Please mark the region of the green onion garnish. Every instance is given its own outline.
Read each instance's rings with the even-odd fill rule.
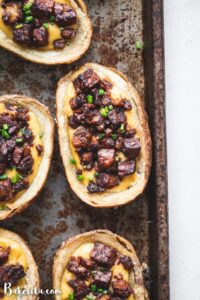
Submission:
[[[105,134],[101,133],[99,135],[99,139],[102,140],[104,138]]]
[[[91,95],[87,95],[86,98],[88,103],[92,104],[93,102],[93,96]]]
[[[102,108],[101,107],[100,112],[103,117],[107,117],[108,113],[107,109],[106,108]]]
[[[43,132],[40,132],[39,135],[40,138],[42,138],[44,134]]]
[[[99,95],[105,95],[105,93],[104,89],[99,89],[98,92]]]
[[[1,133],[4,138],[7,139],[10,137],[9,133],[5,130],[3,128],[1,132]]]
[[[16,138],[16,143],[20,143],[24,140],[22,138],[18,138],[17,140]]]
[[[43,23],[43,27],[46,29],[48,29],[49,25],[48,23]]]
[[[95,176],[98,177],[99,175],[98,171],[97,173],[96,171]]]
[[[112,138],[113,140],[117,140],[117,134],[112,134]]]
[[[75,297],[74,294],[69,294],[68,299],[70,300],[74,300]]]
[[[71,157],[70,162],[71,164],[76,165],[76,160],[72,158]]]
[[[31,10],[27,10],[24,12],[26,16],[27,16],[32,14]]]
[[[109,105],[108,108],[110,110],[114,109],[113,108],[113,105]]]
[[[77,179],[80,181],[82,181],[84,179],[84,175],[80,174],[82,175],[77,175]]]
[[[103,290],[102,288],[98,288],[97,290],[100,294],[101,292],[102,294]]]
[[[8,128],[8,124],[3,124],[3,128],[4,130],[8,130],[9,126]]]
[[[25,19],[25,23],[31,23],[33,20],[33,16],[27,16]]]
[[[93,300],[94,299],[92,295],[91,297],[90,295],[85,298],[88,300]]]
[[[19,29],[23,27],[23,24],[18,24],[14,27],[17,29]]]
[[[97,288],[97,286],[93,284],[92,284],[90,289],[91,289],[92,292],[96,292]]]
[[[120,129],[123,134],[125,131],[125,125],[123,124],[121,124]]]
[[[23,5],[23,10],[26,11],[31,9],[33,4],[33,3],[30,2]]]
[[[13,184],[15,184],[19,181],[23,179],[23,176],[17,173],[12,177],[11,182]]]
[[[136,41],[135,46],[136,44],[136,49],[139,50],[143,49],[142,48],[142,45],[140,41]]]
[[[55,19],[56,18],[52,15],[53,16],[50,16],[49,20],[51,24],[54,23]]]
[[[4,174],[0,176],[0,180],[4,180],[8,178],[9,177],[5,174]]]

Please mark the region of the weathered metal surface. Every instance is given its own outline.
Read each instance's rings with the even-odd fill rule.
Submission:
[[[62,164],[59,153],[56,132],[54,154],[50,173],[45,187],[39,198],[21,215],[0,224],[22,235],[28,242],[39,266],[42,288],[52,288],[52,282],[51,273],[53,256],[61,242],[74,235],[90,230],[100,228],[106,228],[123,236],[131,241],[135,247],[141,262],[147,263],[149,271],[146,277],[146,281],[152,300],[163,300],[169,299],[168,286],[168,251],[167,208],[165,133],[163,66],[162,10],[162,1],[156,0],[149,1],[133,0],[87,0],[87,4],[93,21],[94,29],[93,41],[90,49],[86,55],[77,63],[68,66],[48,67],[36,65],[22,60],[3,50],[0,50],[0,94],[17,93],[33,97],[48,105],[55,117],[55,93],[57,80],[76,66],[88,61],[95,61],[108,66],[116,67],[127,75],[139,91],[145,102],[149,117],[153,141],[153,168],[147,190],[142,197],[133,203],[124,207],[115,209],[98,209],[92,208],[81,202],[70,189],[66,181]],[[144,41],[144,51],[137,51],[134,44],[138,40]],[[50,300],[50,296],[40,298]]]

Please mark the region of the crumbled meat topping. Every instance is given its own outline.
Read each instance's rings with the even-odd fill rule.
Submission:
[[[2,202],[13,200],[16,195],[21,191],[26,190],[29,186],[29,182],[27,176],[32,173],[33,169],[34,161],[30,150],[33,145],[34,136],[32,131],[29,127],[29,121],[30,119],[29,112],[26,108],[18,106],[13,106],[6,104],[6,112],[0,114],[0,201]],[[42,145],[35,145],[39,156],[42,154],[43,149]]]
[[[129,274],[133,269],[133,265],[132,261],[130,257],[125,255],[120,255],[115,248],[101,243],[99,242],[95,242],[92,250],[90,253],[90,259],[86,259],[80,256],[76,257],[72,255],[69,260],[66,266],[67,270],[73,274],[73,280],[67,280],[67,282],[72,289],[73,289],[73,293],[69,295],[69,299],[81,299],[87,296],[88,299],[105,300],[125,300],[132,294],[132,290],[128,281],[125,280],[120,272],[118,273],[113,273],[113,267],[117,268],[118,264],[122,264],[124,268]]]
[[[140,154],[141,149],[141,145],[135,129],[129,126],[126,113],[132,109],[132,105],[129,99],[125,99],[113,100],[111,96],[112,83],[105,79],[101,80],[91,67],[86,70],[79,74],[73,82],[74,87],[76,92],[76,96],[70,100],[70,105],[73,113],[68,118],[68,125],[74,130],[73,133],[72,143],[78,155],[83,170],[93,171],[94,176],[88,179],[88,184],[87,188],[89,193],[101,193],[120,184],[124,177],[134,174],[136,171],[136,161]]]
[[[13,1],[3,0],[1,4],[2,8],[2,19],[4,24],[12,28],[13,34],[13,40],[17,43],[24,46],[35,47],[39,48],[40,47],[47,46],[49,42],[49,27],[53,25],[58,27],[60,31],[60,39],[56,39],[52,42],[55,49],[62,49],[68,44],[70,40],[74,39],[76,35],[77,19],[77,14],[72,8],[67,5],[62,3],[58,3],[54,0],[36,0],[32,1],[22,0],[21,1],[15,0]]]
[[[22,279],[26,274],[24,268],[21,264],[18,263],[14,264],[9,263],[9,256],[11,251],[11,247],[0,246],[0,288],[4,289],[4,285],[5,283],[9,284],[10,282],[11,286],[15,286],[17,284],[18,280]],[[2,293],[2,298],[4,295],[2,291]]]

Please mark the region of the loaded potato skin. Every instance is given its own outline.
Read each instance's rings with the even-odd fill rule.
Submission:
[[[61,288],[61,295],[56,295],[55,300],[76,299],[135,299],[140,300],[149,299],[143,284],[141,268],[134,250],[130,244],[125,239],[106,230],[96,230],[79,235],[64,242],[56,254],[54,259],[53,276],[54,288]]]
[[[0,0],[0,45],[10,51],[26,59],[39,63],[51,65],[66,63],[70,63],[76,60],[84,54],[88,48],[90,44],[92,33],[92,27],[90,19],[87,12],[86,7],[83,1],[79,0],[78,3],[74,0],[18,0],[14,1]]]
[[[70,73],[59,82],[57,92],[57,115],[60,149],[67,177],[71,187],[81,200],[93,206],[102,207],[108,207],[122,205],[135,199],[144,189],[148,179],[151,163],[151,140],[147,121],[147,117],[142,103],[137,92],[129,82],[125,76],[117,71],[94,63],[89,63]]]

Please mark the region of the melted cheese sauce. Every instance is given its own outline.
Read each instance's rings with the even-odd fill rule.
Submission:
[[[79,156],[72,142],[73,138],[73,133],[74,133],[76,129],[74,129],[68,126],[68,134],[70,143],[70,147],[72,155],[72,156],[76,161],[76,167],[83,170],[82,175],[83,173],[84,179],[81,181],[84,186],[87,186],[92,179],[95,178],[95,173],[94,169],[93,169],[89,171],[83,169],[80,160]],[[105,191],[105,193],[121,192],[121,191],[125,190],[130,187],[133,183],[137,181],[138,177],[139,176],[137,172],[140,161],[140,155],[136,160],[136,171],[134,174],[126,176],[121,180],[119,185]],[[65,101],[65,107],[66,111],[65,112],[67,116],[68,117],[72,115],[73,113],[69,102],[75,95],[74,87],[72,82],[70,82],[68,90]],[[136,125],[137,123],[136,114],[135,112],[134,114],[133,109],[129,111],[125,111],[125,114],[127,118],[127,123],[129,127],[133,129],[137,127]],[[111,92],[112,100],[117,103],[117,102],[123,98],[123,93],[121,96],[120,91],[120,89],[116,87],[112,87]],[[135,136],[135,137],[139,138],[139,133],[137,132]]]
[[[62,300],[64,300],[68,299],[69,294],[71,294],[73,293],[73,289],[67,284],[67,281],[72,280],[75,278],[75,275],[66,269],[65,270],[62,277],[61,284]],[[89,259],[90,258],[90,254],[94,246],[94,244],[92,243],[87,243],[82,245],[78,248],[75,251],[71,256],[75,256],[76,257],[80,256],[85,259]],[[128,271],[124,268],[122,264],[117,264],[119,265],[114,265],[111,269],[113,273],[113,276],[121,274],[122,275],[124,280],[129,281],[129,275]],[[131,296],[127,299],[129,300],[133,300],[135,299],[133,295],[129,295]],[[90,281],[86,281],[86,283],[89,287],[90,284]],[[88,299],[86,298],[84,298],[84,300]]]
[[[55,51],[53,44],[54,40],[62,38],[61,35],[60,27],[55,24],[51,25],[53,24],[48,23],[49,41],[48,45],[47,45],[43,47],[37,47],[37,50],[45,51],[52,50],[54,49]],[[0,0],[0,28],[5,34],[8,38],[13,39],[13,30],[11,26],[7,25],[5,25],[2,19],[3,7],[2,9],[1,4],[3,0]],[[71,1],[69,0],[57,0],[54,2],[65,4],[71,7]],[[77,27],[75,23],[74,25],[69,26],[67,26],[71,28],[75,28]],[[35,2],[32,0],[28,2]]]
[[[7,261],[5,264],[5,265],[10,264],[14,264],[18,263],[24,267],[25,272],[27,271],[28,267],[28,265],[26,257],[22,248],[19,244],[14,241],[4,237],[0,237],[0,246],[4,248],[8,248],[6,247],[10,246],[10,253]],[[17,282],[17,286],[21,287],[19,288],[21,289],[26,285],[26,281],[25,277],[24,277]],[[16,299],[16,295],[12,294],[14,295],[8,296],[5,295],[3,298],[0,299],[5,300],[14,300]],[[1,290],[0,288],[0,292],[4,292]],[[15,287],[12,288],[16,288],[16,285]]]
[[[33,141],[33,145],[31,148],[31,154],[34,161],[34,163],[32,169],[32,173],[25,177],[28,181],[30,186],[34,179],[37,174],[42,158],[42,153],[40,157],[36,148],[36,145],[43,145],[43,143],[41,137],[40,138],[41,130],[40,125],[38,120],[36,116],[33,112],[29,111],[30,120],[28,122],[28,127],[32,130],[34,137]],[[6,113],[13,114],[13,112],[7,109],[3,103],[0,103],[0,114],[2,113]],[[17,173],[15,169],[11,170],[7,169],[4,173],[10,178],[11,178]],[[23,190],[16,195],[12,201],[7,201],[6,203],[9,208],[9,203],[14,201],[20,197],[26,190]],[[5,204],[5,202],[0,202],[0,204]]]

